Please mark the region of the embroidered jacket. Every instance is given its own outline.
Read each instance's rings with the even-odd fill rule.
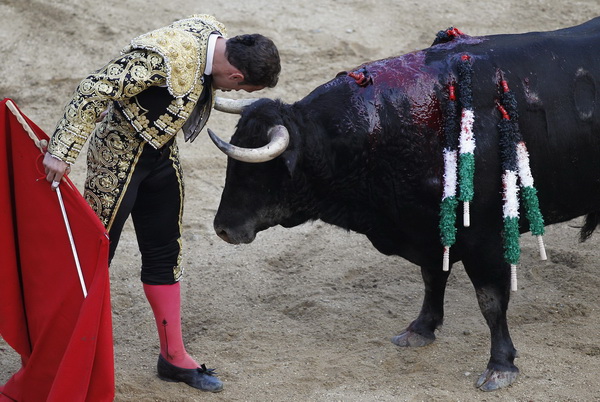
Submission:
[[[210,77],[203,75],[206,65],[208,38],[213,33],[226,36],[226,28],[213,17],[208,15],[195,15],[133,39],[120,55],[82,81],[77,88],[72,99],[67,105],[50,141],[49,152],[54,156],[68,163],[74,163],[87,139],[94,129],[98,118],[114,101],[114,107],[120,110],[138,134],[154,147],[159,149],[183,128],[186,141],[193,141],[208,119],[214,100],[214,92],[209,81]]]

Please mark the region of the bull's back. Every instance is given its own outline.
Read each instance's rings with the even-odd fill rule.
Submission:
[[[560,222],[600,209],[600,18],[578,26],[555,31],[476,37],[463,36],[423,50],[388,59],[371,62],[357,68],[373,79],[365,86],[360,86],[348,77],[339,77],[317,89],[303,101],[309,103],[334,91],[340,111],[332,114],[329,108],[317,108],[327,115],[318,120],[328,120],[333,115],[341,117],[344,135],[359,135],[369,137],[369,145],[379,150],[383,144],[397,147],[418,142],[429,147],[418,154],[422,164],[431,166],[418,171],[424,176],[420,182],[419,195],[426,193],[431,205],[439,205],[443,172],[441,154],[444,126],[443,108],[447,98],[447,85],[451,79],[460,80],[457,68],[463,55],[469,55],[473,67],[472,98],[475,116],[476,156],[475,208],[494,209],[501,204],[501,167],[498,124],[503,116],[496,106],[501,94],[500,77],[504,77],[517,99],[520,131],[528,148],[532,172],[546,223]],[[406,188],[405,183],[390,183],[392,188]],[[423,192],[423,182],[432,189]],[[404,136],[415,136],[407,141]]]

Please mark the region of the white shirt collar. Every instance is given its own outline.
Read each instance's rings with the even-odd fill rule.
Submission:
[[[213,59],[216,45],[217,39],[222,36],[218,34],[211,34],[209,37],[207,47],[207,53],[206,64],[204,72],[205,75],[212,75]]]

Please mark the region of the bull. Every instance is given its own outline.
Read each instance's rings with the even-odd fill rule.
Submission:
[[[391,342],[400,346],[424,346],[436,340],[435,330],[443,323],[445,289],[450,270],[443,270],[439,222],[445,170],[444,160],[449,82],[460,79],[457,67],[466,54],[471,63],[470,87],[476,145],[473,153],[475,168],[469,227],[457,224],[456,239],[449,257],[450,266],[461,261],[475,289],[476,297],[491,334],[490,360],[474,386],[487,392],[513,384],[519,372],[514,362],[517,353],[510,336],[506,317],[510,294],[510,268],[504,257],[503,190],[499,126],[504,111],[498,105],[502,82],[509,83],[516,102],[519,129],[529,153],[529,163],[539,198],[539,207],[546,225],[586,216],[580,237],[587,238],[600,222],[600,51],[600,17],[577,26],[553,31],[471,37],[450,29],[428,48],[395,57],[367,63],[349,73],[340,74],[293,104],[263,98],[245,107],[229,144],[210,131],[214,143],[229,156],[224,187],[213,229],[223,240],[235,244],[252,242],[258,232],[277,225],[289,228],[315,219],[366,235],[378,252],[399,256],[421,267],[425,295],[419,315]],[[530,231],[524,220],[519,221],[518,233]]]

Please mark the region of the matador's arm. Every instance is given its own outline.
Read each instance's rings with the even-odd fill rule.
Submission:
[[[96,120],[112,101],[122,100],[136,95],[151,86],[160,85],[165,85],[167,74],[165,62],[162,56],[152,51],[136,49],[114,59],[102,68],[85,78],[78,86],[71,101],[66,105],[63,116],[58,123],[50,142],[48,150],[52,156],[70,164],[74,162],[95,126]]]

